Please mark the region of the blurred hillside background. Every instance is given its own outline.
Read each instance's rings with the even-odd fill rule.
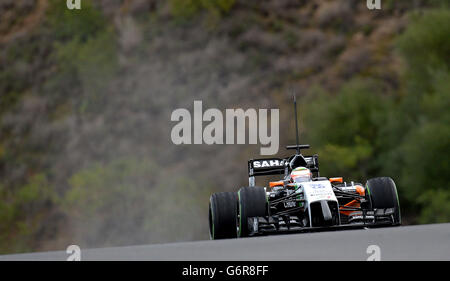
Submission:
[[[312,145],[311,153],[320,153],[321,174],[329,177],[342,175],[348,180],[362,181],[377,176],[390,176],[396,181],[405,224],[450,222],[450,103],[450,12],[448,1],[426,0],[382,0],[382,10],[367,10],[366,0],[98,0],[81,0],[82,10],[67,10],[66,0],[0,0],[0,253],[6,253],[65,249],[71,243],[83,248],[208,239],[207,212],[209,196],[213,192],[237,189],[247,183],[247,159],[259,156],[259,145],[173,145],[170,139],[172,110],[181,107],[193,110],[193,99],[203,100],[203,108],[280,108],[280,157],[288,155],[282,146],[295,143],[290,88],[295,88],[300,102],[301,141]]]

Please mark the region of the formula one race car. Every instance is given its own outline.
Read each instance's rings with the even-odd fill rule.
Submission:
[[[300,149],[307,149],[310,145],[298,145],[298,133],[297,135],[297,145],[287,146],[287,149],[296,149],[298,153],[288,158],[256,159],[248,161],[249,187],[243,187],[237,192],[221,192],[213,194],[210,198],[209,209],[209,226],[211,239],[219,239],[254,236],[263,234],[314,231],[383,226],[393,226],[401,224],[401,218],[399,202],[395,183],[390,177],[382,177],[370,179],[364,184],[352,182],[346,183],[341,177],[335,178],[320,177],[318,155],[304,156],[300,153]],[[272,182],[266,187],[255,187],[255,176],[282,175],[281,180]]]

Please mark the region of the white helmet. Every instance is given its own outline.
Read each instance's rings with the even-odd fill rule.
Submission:
[[[310,170],[304,167],[299,167],[297,168],[296,168],[291,172],[290,177],[292,182],[302,182],[311,181],[312,177],[312,174]]]

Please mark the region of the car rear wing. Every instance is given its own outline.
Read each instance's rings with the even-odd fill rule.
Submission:
[[[249,186],[255,186],[255,176],[278,175],[284,175],[288,173],[288,166],[287,159],[273,158],[269,158],[265,159],[252,159],[248,161]]]
[[[289,168],[290,170],[289,162],[290,158],[283,158],[285,159],[277,158],[268,158],[264,159],[252,159],[248,161],[248,166],[249,186],[255,186],[255,176],[280,175],[285,176],[289,174]],[[306,163],[306,167],[310,169],[313,173],[317,173],[317,177],[319,175],[318,168],[318,155],[314,155],[312,156],[303,156]]]

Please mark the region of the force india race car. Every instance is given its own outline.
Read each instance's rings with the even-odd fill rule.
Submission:
[[[319,171],[318,155],[304,156],[300,153],[300,149],[307,149],[310,145],[291,145],[286,149],[296,149],[298,153],[288,158],[256,159],[248,161],[249,186],[240,188],[238,192],[223,192],[215,193],[210,197],[209,210],[209,227],[211,239],[219,239],[254,236],[263,234],[297,232],[400,225],[401,221],[400,207],[395,183],[390,177],[382,177],[370,179],[364,184],[352,182],[344,182],[342,178],[328,178],[320,176]],[[255,186],[255,176],[280,175],[282,179],[270,183],[265,187]]]

